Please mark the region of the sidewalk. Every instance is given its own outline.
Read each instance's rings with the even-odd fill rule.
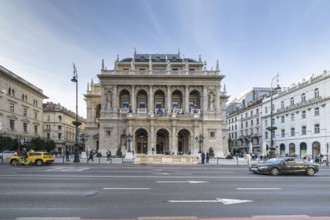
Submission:
[[[87,161],[87,158],[80,158],[80,163],[83,164],[134,164],[134,159],[119,158],[115,157],[113,158],[109,161],[108,162],[106,157],[97,158],[99,157],[94,157],[94,161]],[[210,158],[209,163],[205,163],[205,165],[248,165],[248,161],[243,158],[236,158],[234,159],[211,159]],[[74,163],[74,157],[72,156],[68,162],[62,157],[56,157],[54,163],[57,164],[69,164]],[[251,161],[251,163],[255,163],[258,161]]]
[[[87,158],[83,158],[79,157],[79,163],[82,164],[88,164],[92,165],[103,164],[103,165],[110,164],[108,165],[115,164],[134,164],[134,159],[130,159],[113,157],[109,162],[106,157],[94,157],[93,161],[87,161]],[[245,166],[249,164],[248,161],[243,158],[226,159],[222,159],[218,158],[219,159],[211,159],[210,158],[209,163],[205,163],[204,165],[237,165],[241,166],[241,165]],[[76,164],[74,161],[74,156],[70,156],[70,161],[66,161],[66,157],[55,157],[54,165],[55,164],[59,164],[57,165],[64,164],[68,164],[66,165],[72,164]],[[7,159],[2,160],[1,158],[0,161],[0,166],[8,164],[8,163]],[[255,163],[258,161],[254,160],[249,162],[251,163]],[[196,165],[200,164],[200,162],[197,164]]]

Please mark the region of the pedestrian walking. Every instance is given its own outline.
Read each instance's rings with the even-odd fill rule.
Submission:
[[[106,153],[107,157],[107,161],[110,161],[111,159],[111,155],[112,157],[111,152],[109,149]]]
[[[66,162],[70,162],[70,157],[69,159],[70,155],[70,154],[68,150],[66,150]]]
[[[90,150],[89,157],[87,162],[90,160],[94,161],[93,160],[94,153],[93,150]]]
[[[207,151],[206,156],[206,163],[209,163],[209,153]]]
[[[201,161],[203,165],[205,161],[205,153],[203,151],[201,154]]]

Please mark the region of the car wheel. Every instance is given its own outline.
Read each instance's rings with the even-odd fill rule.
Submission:
[[[36,163],[37,166],[41,166],[43,163],[43,161],[41,160],[37,160]]]
[[[274,176],[280,175],[279,174],[279,169],[277,168],[273,168],[270,170],[270,174]]]
[[[10,165],[16,166],[18,163],[19,162],[15,159],[10,162],[12,164]]]
[[[311,176],[313,176],[315,174],[315,170],[312,168],[308,168],[306,171],[306,175]]]

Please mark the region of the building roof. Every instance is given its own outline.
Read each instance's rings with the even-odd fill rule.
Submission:
[[[57,104],[56,104],[52,102],[46,102],[48,103],[43,103],[43,111],[46,112],[61,112],[73,118],[77,117],[75,116],[77,115],[73,112],[60,105],[59,103]],[[83,118],[83,117],[77,116],[79,117],[79,121],[86,123],[86,119]]]
[[[134,56],[134,62],[168,62],[166,61],[175,62],[182,62],[197,63],[199,62],[191,58],[181,58],[180,53],[176,54],[139,54],[135,53]],[[132,62],[133,60],[133,58],[125,58],[121,60],[119,61],[121,62]]]
[[[0,65],[0,73],[2,73],[14,80],[23,84],[33,90],[37,93],[44,99],[48,99],[48,97],[47,96],[43,94],[43,90],[37,87],[31,83],[17,75],[4,67]]]

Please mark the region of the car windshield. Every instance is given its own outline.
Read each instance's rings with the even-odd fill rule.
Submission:
[[[267,163],[276,164],[281,162],[285,159],[281,158],[270,158],[272,159],[268,159],[268,160],[264,162]]]

